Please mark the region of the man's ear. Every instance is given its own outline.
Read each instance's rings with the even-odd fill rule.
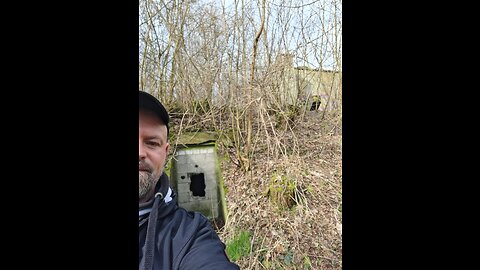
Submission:
[[[170,145],[167,141],[166,146],[166,147],[165,151],[167,156],[168,156]]]

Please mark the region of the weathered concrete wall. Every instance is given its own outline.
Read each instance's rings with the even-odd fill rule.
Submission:
[[[177,150],[174,163],[172,177],[172,183],[177,193],[177,199],[180,206],[188,210],[201,212],[209,218],[219,218],[221,209],[221,198],[219,198],[219,185],[216,165],[217,159],[214,146],[199,146],[195,147],[185,148]],[[192,181],[192,175],[203,174],[205,182],[205,196],[193,196],[190,186]]]
[[[308,108],[314,100],[318,98],[321,102],[320,110],[331,110],[340,108],[342,97],[342,72],[336,71],[318,69],[306,67],[293,67],[293,55],[287,54],[285,55],[280,55],[270,68],[268,80],[271,82],[270,87],[261,90],[271,92],[271,97],[282,105],[306,105]],[[256,93],[259,95],[262,93]]]

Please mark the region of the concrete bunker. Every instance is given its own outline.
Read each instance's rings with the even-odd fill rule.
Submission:
[[[226,209],[223,182],[216,150],[216,141],[211,139],[207,140],[193,140],[191,139],[177,144],[175,154],[171,162],[171,183],[177,195],[177,199],[179,206],[191,211],[196,211],[201,213],[211,220],[212,224],[218,229],[224,226],[226,214]]]

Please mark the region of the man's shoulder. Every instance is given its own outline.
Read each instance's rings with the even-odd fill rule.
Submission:
[[[185,253],[196,241],[200,236],[205,235],[212,235],[207,239],[217,239],[216,234],[207,217],[202,214],[198,212],[193,211],[189,211],[183,208],[179,207],[172,213],[170,221],[166,224],[169,224],[162,229],[171,233],[172,238],[174,246],[179,251],[183,249]],[[184,250],[185,247],[189,247],[187,248]]]
[[[182,223],[179,227],[177,234],[183,236],[182,240],[188,240],[181,243],[182,247],[179,252],[177,258],[173,263],[181,269],[207,269],[211,270],[216,269],[232,269],[239,270],[238,266],[230,262],[225,252],[225,246],[213,228],[209,219],[200,212],[189,211],[183,208],[176,209],[175,215],[182,218]]]
[[[201,225],[209,224],[209,222],[208,218],[201,213],[199,212],[194,211],[190,211],[182,207],[177,207],[174,212],[172,216],[172,218],[179,222],[183,225],[187,225],[190,226],[195,224],[200,226]]]

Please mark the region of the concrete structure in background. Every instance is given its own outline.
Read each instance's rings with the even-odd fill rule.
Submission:
[[[270,80],[272,83],[270,90],[273,92],[273,96],[278,98],[279,104],[290,105],[305,105],[308,111],[313,108],[320,110],[330,110],[339,109],[341,105],[342,85],[342,72],[322,69],[305,67],[305,66],[294,67],[293,54],[280,54],[270,68]]]
[[[216,151],[216,145],[214,140],[199,141],[195,142],[189,139],[189,142],[177,144],[176,152],[172,160],[171,173],[171,178],[172,186],[177,194],[178,205],[188,210],[201,212],[208,218],[217,222],[223,223],[226,215],[225,199],[224,196],[223,183]]]

